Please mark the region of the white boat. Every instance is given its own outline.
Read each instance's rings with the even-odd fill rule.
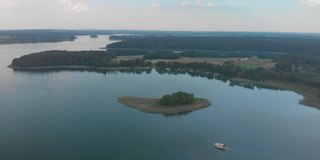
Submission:
[[[216,143],[215,142],[214,147],[221,150],[225,150],[226,149],[226,145],[221,143]]]

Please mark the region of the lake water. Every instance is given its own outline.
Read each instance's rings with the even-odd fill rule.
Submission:
[[[251,90],[240,87],[232,87],[221,81],[185,75],[162,75],[156,72],[139,74],[122,73],[104,74],[92,72],[66,71],[46,73],[16,72],[7,68],[13,58],[30,53],[48,50],[96,50],[110,42],[106,36],[100,36],[97,40],[82,36],[74,42],[0,45],[0,160],[7,160],[114,160],[260,160],[318,160],[320,156],[320,110],[300,105],[301,96],[293,92],[262,89]],[[165,94],[180,91],[193,92],[196,96],[209,99],[213,103],[211,107],[185,115],[169,117],[145,113],[127,107],[117,103],[117,97],[124,96],[159,97]],[[233,150],[222,152],[213,148],[214,142],[223,142]]]

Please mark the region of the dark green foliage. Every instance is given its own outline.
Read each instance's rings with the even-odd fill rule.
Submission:
[[[149,53],[149,50],[135,50],[119,49],[109,49],[108,48],[107,53],[111,54],[115,56],[123,56],[138,55],[145,55]]]
[[[193,94],[191,94],[183,92],[176,92],[178,93],[174,93],[170,95],[166,95],[164,96],[160,99],[160,103],[161,105],[170,106],[175,106],[191,104],[195,102],[195,99]]]
[[[17,67],[31,67],[52,66],[70,66],[72,65],[79,66],[102,67],[103,66],[109,61],[113,58],[113,56],[109,54],[108,54],[104,51],[46,51],[44,52],[34,53],[17,58],[12,61],[12,66]]]
[[[90,35],[90,38],[98,38],[98,35]]]
[[[259,68],[255,69],[251,69],[247,70],[243,73],[242,77],[247,79],[259,81],[264,81],[268,79],[269,75],[268,76],[268,71],[266,69],[262,68]]]
[[[144,59],[126,60],[121,60],[119,61],[113,60],[114,56],[110,54],[106,53],[106,51],[46,51],[44,52],[34,53],[17,58],[13,60],[11,65],[14,67],[35,67],[58,66],[85,66],[98,68],[99,67],[129,67],[133,68],[136,67],[149,67],[153,65],[150,63],[146,63]]]
[[[139,38],[142,36],[138,35],[111,35],[109,38],[109,40],[119,41],[120,40],[125,40],[135,38]]]
[[[317,72],[317,71],[320,66],[320,55],[316,54],[288,54],[290,55],[285,55],[275,58],[274,61],[277,62],[276,70],[277,69],[280,71],[293,71],[299,72],[300,69],[303,72],[307,70],[309,72]]]
[[[107,67],[132,67],[130,68],[139,67],[149,67],[153,65],[150,63],[145,62],[145,60],[141,58],[142,59],[129,60],[125,60],[115,61],[111,62],[114,64],[110,65],[105,66]]]
[[[216,36],[212,37],[206,36],[201,37],[146,37],[130,39],[108,45],[107,48],[111,48],[144,49],[163,49],[186,50],[198,50],[221,51],[234,51],[232,52],[241,51],[269,52],[291,53],[301,54],[320,53],[320,36],[279,36],[275,37],[259,36]]]
[[[158,52],[154,52],[144,55],[144,59],[180,59],[181,57],[182,56],[178,53],[174,53],[171,51],[156,51]]]
[[[76,39],[76,38],[75,34],[70,33],[57,30],[11,30],[13,31],[7,30],[9,31],[0,31],[0,44],[4,44],[21,43],[30,43],[49,42],[55,42],[68,41],[72,41]]]
[[[173,51],[169,50],[145,50],[125,49],[108,49],[107,52],[115,56],[124,56],[139,55],[143,55],[144,57],[144,59],[180,59],[181,57],[182,56],[178,53],[174,53]]]
[[[159,62],[154,65],[158,68],[163,69],[169,68],[173,70],[190,70],[200,72],[208,72],[221,74],[225,76],[232,77],[236,77],[241,74],[242,70],[240,67],[233,64],[218,65],[207,63],[194,62],[192,63],[176,63],[178,62],[171,63],[163,62]]]
[[[312,87],[316,87],[320,88],[320,74],[312,73],[298,72],[289,72],[273,70],[267,70],[263,68],[247,69],[241,68],[233,64],[218,65],[206,63],[197,63],[199,62],[185,64],[181,63],[175,63],[160,62],[156,63],[158,73],[171,73],[176,74],[183,73],[181,74],[187,73],[192,76],[196,76],[196,75],[210,78],[215,74],[219,74],[231,78],[242,78],[259,81],[265,81],[267,80],[283,82],[292,82],[301,83]]]
[[[272,52],[266,52],[248,51],[199,51],[201,50],[197,51],[184,50],[179,54],[183,57],[194,57],[213,58],[220,58],[241,57],[256,57],[264,59],[271,59],[282,55],[282,53]]]
[[[293,70],[293,66],[291,64],[287,63],[277,63],[275,67],[276,70],[281,71],[292,72]]]
[[[108,48],[107,52],[116,56],[120,56],[141,55],[146,55],[146,56],[150,54],[170,54],[175,53],[177,56],[178,54],[182,57],[193,57],[214,58],[220,58],[241,57],[256,57],[266,59],[271,59],[282,56],[284,54],[279,53],[269,52],[253,52],[247,51],[243,52],[237,51],[203,51],[181,50],[163,49],[159,50],[151,49],[120,49],[122,48],[116,49],[112,49]]]

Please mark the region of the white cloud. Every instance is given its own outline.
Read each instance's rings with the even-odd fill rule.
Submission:
[[[214,5],[211,1],[208,5],[209,8],[213,8],[214,6]]]
[[[191,2],[187,1],[182,1],[180,5],[182,7],[191,7]]]
[[[302,3],[303,3],[308,7],[320,7],[320,0],[303,0]]]
[[[71,10],[75,12],[85,12],[89,10],[89,8],[87,4],[85,3],[78,3],[74,4],[70,3],[69,5]]]
[[[198,5],[202,5],[203,4],[203,0],[195,0],[195,3]]]
[[[183,1],[180,3],[180,7],[190,9],[209,9],[214,7],[214,4],[211,2],[206,5],[203,0],[195,0],[193,1]]]
[[[66,8],[74,12],[80,13],[81,12],[85,12],[90,10],[89,6],[85,3],[76,1],[77,0],[57,0],[57,1],[61,6],[62,8]]]
[[[153,3],[151,6],[152,9],[158,9],[162,6],[158,3]]]

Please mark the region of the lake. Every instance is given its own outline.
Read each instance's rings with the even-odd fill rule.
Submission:
[[[76,41],[72,42],[0,45],[0,160],[7,160],[103,160],[213,160],[318,160],[320,156],[319,148],[320,144],[320,110],[298,104],[303,97],[293,92],[267,89],[248,89],[237,86],[231,86],[226,82],[181,74],[179,75],[160,74],[155,71],[140,74],[128,73],[109,73],[105,74],[93,72],[70,71],[50,72],[39,73],[35,72],[15,72],[5,66],[10,64],[12,59],[30,53],[48,50],[97,50],[110,42],[107,36],[101,36],[96,39],[92,39],[87,36],[80,36]],[[124,96],[157,97],[177,91],[193,92],[198,97],[207,98],[213,103],[211,107],[184,115],[174,116],[167,116],[144,113],[117,103],[117,97]],[[215,142],[226,143],[231,150],[223,152],[212,147]]]

